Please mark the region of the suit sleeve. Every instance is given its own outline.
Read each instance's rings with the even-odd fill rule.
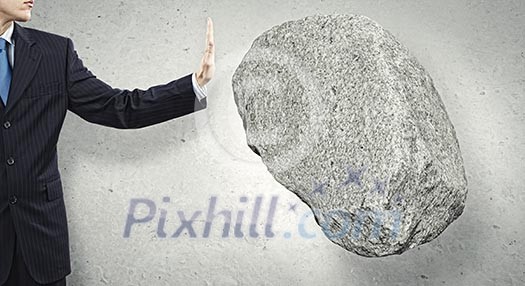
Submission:
[[[67,73],[68,109],[87,121],[106,126],[123,129],[140,128],[152,125],[185,115],[206,108],[206,98],[199,100],[195,95],[192,84],[192,74],[187,75],[166,84],[154,86],[144,90],[138,88],[131,90],[114,88],[100,80],[85,67],[74,48],[73,42],[68,37],[67,42]]]

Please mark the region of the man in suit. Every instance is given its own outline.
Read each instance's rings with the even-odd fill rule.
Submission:
[[[16,21],[29,22],[34,0],[0,0],[0,130],[0,285],[6,286],[17,285],[23,286],[40,285],[66,285],[66,276],[71,273],[67,220],[63,197],[61,177],[58,170],[56,145],[67,109],[72,111],[87,121],[117,128],[140,128],[162,122],[207,108],[205,84],[210,81],[214,72],[214,47],[212,22],[208,17],[206,44],[206,49],[198,71],[168,83],[151,87],[146,90],[136,89],[131,91],[113,88],[95,77],[83,64],[76,52],[70,39],[62,36],[20,26]]]

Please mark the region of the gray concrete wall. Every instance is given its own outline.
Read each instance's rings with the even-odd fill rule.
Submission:
[[[32,20],[25,25],[71,37],[80,56],[93,73],[112,86],[131,89],[164,83],[197,70],[205,41],[205,18],[211,15],[215,24],[217,75],[209,85],[209,105],[205,111],[140,130],[118,130],[90,124],[69,112],[59,142],[59,161],[63,178],[71,239],[72,274],[67,278],[71,285],[523,285],[525,281],[524,207],[525,101],[525,2],[521,0],[473,1],[469,0],[341,1],[119,1],[36,1]],[[305,204],[275,181],[260,160],[246,145],[244,130],[233,100],[231,76],[252,42],[259,34],[275,25],[310,14],[351,13],[363,14],[377,21],[399,38],[423,64],[432,76],[455,126],[462,150],[469,182],[469,196],[464,214],[435,240],[398,256],[370,259],[347,252],[324,237]],[[244,212],[241,228],[245,237],[236,237],[232,227],[228,237],[222,237],[223,217],[214,220],[207,238],[203,236],[209,204],[215,200],[216,212],[231,211],[233,223]],[[153,210],[151,221],[131,226],[129,237],[124,237],[128,214],[135,202],[135,218],[145,218]],[[186,228],[178,237],[171,237],[181,224],[180,214],[189,219],[194,215],[195,238]],[[261,203],[256,238],[250,236],[249,226],[258,196]],[[268,215],[273,213],[272,238],[264,230]],[[164,214],[166,238],[156,230]]]

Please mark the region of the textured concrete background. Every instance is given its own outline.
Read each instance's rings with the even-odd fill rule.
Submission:
[[[67,280],[72,285],[522,285],[525,281],[524,207],[525,115],[522,109],[525,104],[525,3],[521,0],[475,1],[456,0],[382,1],[193,1],[63,1],[36,1],[32,21],[26,25],[71,37],[84,63],[100,78],[117,88],[142,88],[166,82],[196,70],[204,47],[206,16],[212,16],[215,25],[217,75],[209,86],[209,102],[207,110],[142,130],[118,130],[89,124],[69,112],[59,142],[59,160],[63,177],[70,230],[73,274]],[[246,145],[244,130],[233,100],[231,76],[252,42],[259,34],[277,24],[309,15],[330,13],[363,14],[379,22],[410,49],[432,76],[455,126],[462,151],[469,183],[469,194],[464,214],[435,240],[399,256],[369,259],[347,252],[325,238],[311,216],[304,218],[309,209],[296,197],[273,180],[260,160]],[[234,222],[240,211],[245,213],[244,238],[221,237],[222,218],[216,219],[207,238],[202,235],[208,204],[214,196],[217,210],[231,210]],[[133,226],[129,238],[123,238],[130,202],[134,197],[152,200],[158,209],[151,222]],[[257,195],[262,198],[258,238],[248,237],[248,223]],[[185,231],[178,237],[171,237],[180,224],[179,213],[189,219],[197,211],[201,211],[193,223],[197,238]],[[274,237],[265,236],[264,227],[272,196],[277,198],[273,225]],[[165,210],[167,238],[161,238],[156,234],[161,208]],[[142,204],[134,214],[144,218],[148,209]],[[162,197],[170,197],[170,203],[162,203]],[[302,230],[315,237],[309,239]]]

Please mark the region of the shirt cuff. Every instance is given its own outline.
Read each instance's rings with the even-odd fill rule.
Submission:
[[[200,102],[203,98],[207,97],[207,89],[205,84],[203,87],[199,86],[199,85],[196,79],[196,75],[194,72],[192,75],[192,83],[194,92]]]

